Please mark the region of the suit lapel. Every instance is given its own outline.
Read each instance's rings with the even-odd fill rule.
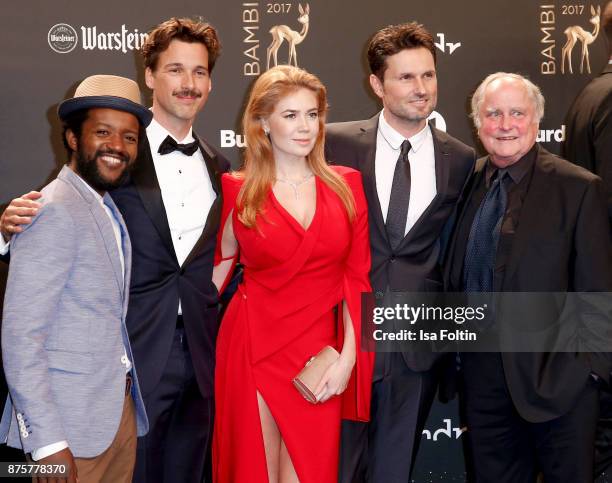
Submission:
[[[176,258],[167,217],[158,180],[156,174],[150,147],[148,140],[144,135],[144,141],[141,151],[141,156],[136,165],[132,173],[131,177],[137,190],[144,207],[160,236],[167,250]]]
[[[404,247],[419,229],[420,225],[428,220],[432,212],[436,210],[444,198],[448,187],[450,167],[451,163],[450,154],[446,140],[440,139],[437,129],[430,124],[433,142],[434,152],[434,158],[436,182],[436,194],[428,206],[423,212],[405,236],[398,248],[398,251],[404,248]]]
[[[190,263],[201,251],[203,246],[210,237],[215,235],[220,222],[221,207],[222,203],[221,176],[221,172],[216,154],[201,138],[194,133],[194,137],[198,140],[210,180],[213,189],[217,195],[210,208],[206,222],[202,233],[183,264],[184,266]]]
[[[538,145],[538,151],[533,170],[533,174],[522,206],[520,212],[519,220],[516,229],[508,262],[508,266],[505,273],[502,289],[505,289],[516,271],[520,261],[523,251],[533,238],[533,235],[541,224],[541,213],[546,213],[554,211],[554,207],[550,206],[551,202],[551,198],[546,194],[550,191],[547,188],[547,180],[554,169],[554,165],[548,158],[551,154]]]
[[[120,226],[122,245],[122,250],[124,261],[124,271],[122,279],[123,283],[123,287],[130,287],[131,271],[131,245],[128,232],[123,218],[118,208],[115,204],[111,196],[107,193],[104,198],[105,202],[111,207]],[[128,297],[124,295],[126,294],[124,289],[123,298],[123,311],[124,317],[127,310]]]
[[[455,225],[454,234],[451,239],[450,245],[447,252],[447,258],[444,264],[445,270],[445,275],[444,279],[447,284],[446,290],[458,290],[461,285],[461,278],[463,270],[463,259],[465,256],[465,252],[461,252],[457,253],[457,236],[459,232],[459,227],[463,226],[468,206],[468,202],[472,199],[476,187],[479,186],[482,176],[484,176],[487,156],[478,160],[474,169],[474,173],[470,176],[468,189],[464,190],[458,203],[458,211],[459,215]]]
[[[118,248],[114,230],[113,231],[112,223],[103,207],[94,198],[89,205],[89,208],[102,236],[109,259],[112,266],[120,293],[123,295],[124,285],[124,278],[120,260],[120,256],[118,252]]]
[[[113,270],[120,294],[123,294],[124,284],[124,278],[112,223],[104,209],[91,191],[85,186],[83,181],[68,167],[64,166],[58,177],[71,185],[80,195],[86,203],[94,221],[97,225],[104,243],[108,258]],[[110,197],[107,193],[105,196]]]
[[[360,156],[359,165],[363,178],[364,190],[368,201],[370,221],[378,230],[382,238],[388,240],[385,224],[377,191],[375,168],[378,122],[378,114],[369,119],[359,128],[359,132],[357,138],[360,144],[357,150],[358,155]]]

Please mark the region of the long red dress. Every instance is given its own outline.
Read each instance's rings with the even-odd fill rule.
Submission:
[[[281,206],[271,190],[265,205],[265,214],[257,219],[258,230],[245,227],[237,218],[236,200],[242,181],[225,174],[222,180],[224,203],[220,234],[231,211],[234,233],[239,245],[240,260],[244,267],[244,277],[225,314],[218,337],[215,382],[215,402],[216,410],[213,443],[213,482],[218,483],[268,483],[267,469],[256,392],[261,393],[277,424],[301,483],[336,483],[337,477],[341,417],[364,421],[369,418],[373,353],[361,352],[361,293],[370,290],[368,275],[370,264],[367,211],[360,173],[349,168],[333,167],[347,180],[355,199],[357,217],[351,222],[339,197],[320,180],[316,178],[316,210],[310,225],[306,230]],[[355,333],[357,360],[348,388],[341,397],[334,397],[325,403],[313,405],[305,400],[292,385],[292,380],[310,358],[326,345],[332,345],[340,351],[343,339],[342,322],[337,320],[334,310],[344,299],[348,304]]]

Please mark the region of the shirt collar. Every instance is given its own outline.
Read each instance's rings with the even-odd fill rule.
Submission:
[[[193,129],[191,127],[185,138],[181,140],[176,139],[160,124],[153,118],[146,130],[148,140],[153,152],[156,153],[158,149],[161,144],[166,138],[168,136],[172,137],[178,143],[182,144],[186,144],[194,141],[193,133]]]
[[[537,155],[538,147],[537,143],[532,146],[532,147],[525,155],[516,162],[505,169],[515,184],[519,184],[524,177],[530,170],[534,163]],[[486,181],[486,186],[489,187],[494,174],[500,169],[493,165],[489,157],[487,160],[486,173],[485,171]]]
[[[399,150],[402,143],[406,138],[393,128],[386,120],[384,116],[384,108],[379,115],[378,131],[393,150]],[[412,152],[418,152],[425,142],[431,135],[431,131],[427,122],[423,129],[408,139],[410,143]]]

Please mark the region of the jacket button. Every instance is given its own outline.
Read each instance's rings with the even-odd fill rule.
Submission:
[[[185,270],[186,269],[182,268],[180,270],[180,275],[184,275],[185,274]]]

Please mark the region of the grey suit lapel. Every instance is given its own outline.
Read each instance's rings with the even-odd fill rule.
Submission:
[[[105,246],[106,251],[116,279],[120,293],[123,294],[124,279],[115,236],[112,224],[107,214],[92,192],[85,186],[83,181],[68,167],[64,166],[58,176],[58,178],[71,185],[79,194],[87,205],[92,215],[92,217],[98,227]]]
[[[107,192],[104,196],[104,202],[111,210],[120,227],[121,235],[122,252],[124,260],[124,272],[121,278],[123,294],[124,316],[127,309],[127,302],[128,298],[126,295],[127,292],[125,288],[130,286],[131,268],[131,245],[129,235],[123,218],[118,208],[110,195]],[[114,235],[114,229],[113,232],[113,240],[115,240]],[[119,268],[121,271],[121,266],[119,263]]]

